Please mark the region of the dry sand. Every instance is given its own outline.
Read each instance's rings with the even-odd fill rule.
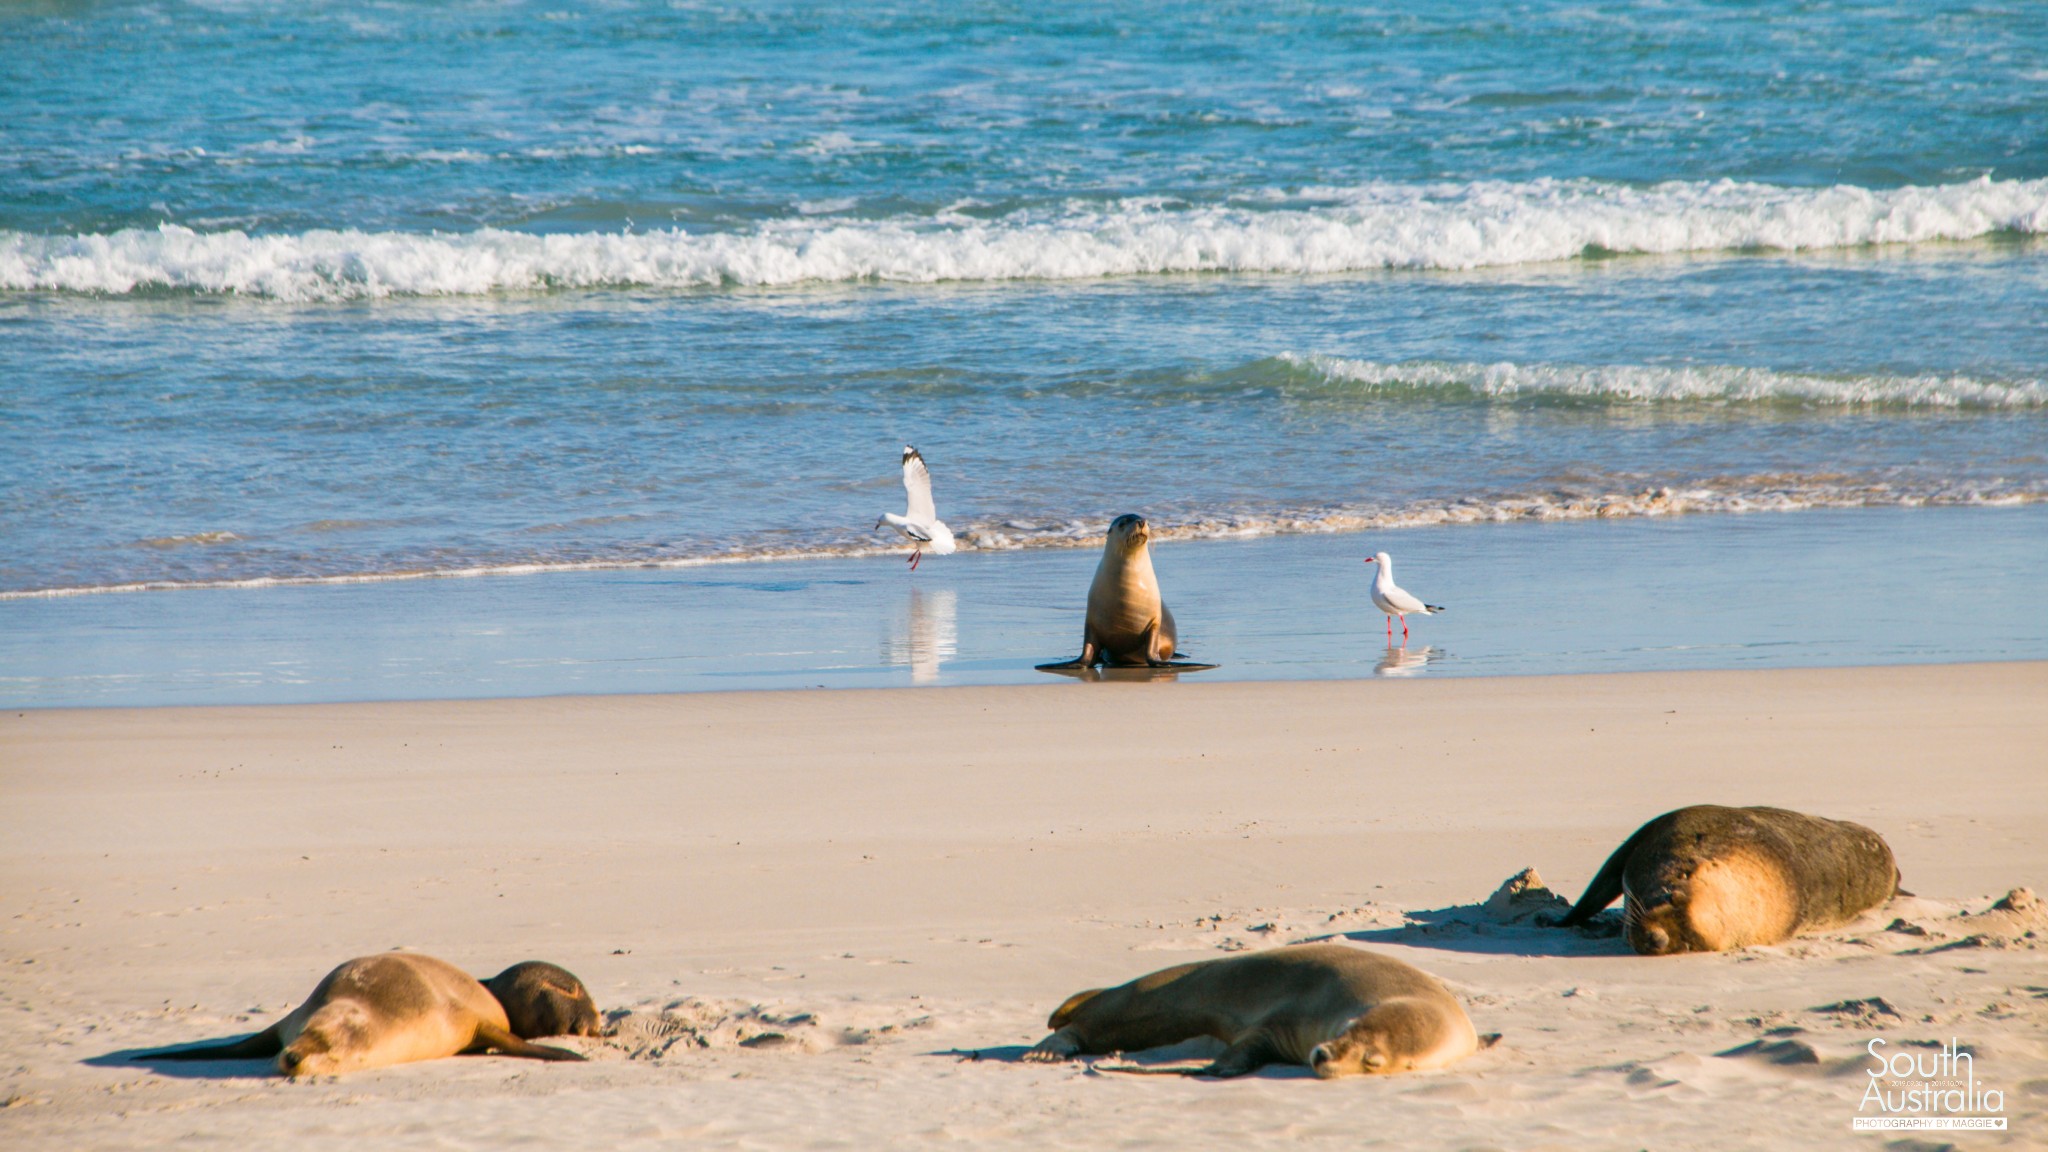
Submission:
[[[590,698],[295,707],[5,713],[0,726],[0,1143],[9,1148],[895,1147],[945,1145],[1621,1148],[2042,1146],[2048,1129],[2048,925],[1981,913],[2011,888],[2048,882],[2048,663],[1447,681],[1111,685]],[[1321,1083],[1292,1068],[1225,1083],[1017,1063],[1062,997],[1172,963],[1337,932],[1444,976],[1501,1045],[1443,1073]],[[1617,843],[1650,815],[1692,802],[1779,805],[1867,823],[1889,838],[1914,893],[1843,931],[1729,955],[1639,959],[1617,940],[1507,923],[1476,906],[1524,865],[1573,896]],[[291,1085],[256,1064],[133,1065],[128,1050],[250,1032],[286,1009],[341,959],[403,946],[487,973],[534,956],[580,972],[616,1023],[582,1066],[472,1057]],[[1871,1037],[1968,1045],[1980,1085],[2002,1090],[2009,1133],[1852,1135]]]

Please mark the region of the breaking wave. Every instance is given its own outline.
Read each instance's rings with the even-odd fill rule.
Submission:
[[[1501,399],[1788,404],[1807,406],[1877,406],[1948,409],[2037,409],[2048,406],[2048,380],[1985,380],[1957,374],[1879,375],[1788,373],[1761,368],[1715,365],[1683,366],[1538,364],[1419,361],[1381,363],[1318,355],[1282,354],[1275,362],[1306,374],[1311,381],[1349,392],[1437,399]]]
[[[806,283],[1066,280],[1163,273],[1337,273],[1379,269],[1465,269],[1577,258],[1591,254],[1821,249],[2048,232],[2048,180],[1986,179],[1940,186],[1795,188],[1733,181],[1673,182],[1641,187],[1582,180],[1315,188],[1242,197],[1208,206],[1154,197],[1064,204],[984,218],[964,204],[923,216],[864,219],[834,214],[802,215],[741,232],[659,231],[549,234],[487,229],[462,234],[322,230],[276,235],[197,231],[179,225],[62,236],[0,231],[0,289],[109,294],[172,290],[304,301],[617,287],[686,288],[796,285]]]

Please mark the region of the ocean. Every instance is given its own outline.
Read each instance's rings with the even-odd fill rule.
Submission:
[[[47,3],[0,10],[0,704],[228,702],[835,684],[1013,682],[1077,645],[1090,550],[1119,512],[1152,519],[1170,603],[1222,676],[1373,675],[1388,652],[1356,559],[1386,549],[1416,592],[1503,608],[1424,621],[1439,656],[1393,672],[1441,674],[2048,657],[2038,590],[2048,544],[2048,7],[2030,4],[1528,4],[1461,11],[1438,5],[540,4]],[[962,550],[903,573],[904,547],[871,525],[904,505],[897,456],[918,445]],[[650,644],[663,653],[630,677],[589,667]],[[462,634],[526,637],[526,650],[437,642]],[[1613,634],[1582,644],[1562,622],[1592,619]]]

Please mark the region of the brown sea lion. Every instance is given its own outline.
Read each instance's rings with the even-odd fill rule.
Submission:
[[[1103,663],[1111,666],[1198,669],[1214,666],[1177,661],[1177,632],[1173,615],[1163,601],[1149,551],[1149,526],[1142,516],[1127,514],[1117,517],[1108,528],[1104,550],[1090,588],[1084,624],[1084,642],[1080,655],[1069,661],[1037,665],[1040,670],[1054,671],[1087,668]]]
[[[489,990],[467,973],[445,961],[419,954],[386,953],[347,961],[328,974],[302,1004],[268,1029],[237,1042],[148,1053],[136,1059],[205,1060],[275,1057],[278,1070],[291,1077],[331,1075],[470,1052],[490,1052],[553,1061],[579,1061],[585,1058],[575,1052],[532,1044],[512,1032],[504,1009]]]
[[[1624,898],[1625,937],[1637,953],[1648,955],[1722,950],[1779,942],[1802,932],[1840,926],[1899,893],[1900,873],[1891,850],[1879,834],[1860,825],[1769,807],[1734,808],[1700,804],[1664,814],[1643,825],[1610,856],[1560,926],[1583,924],[1619,896]]]
[[[510,967],[482,984],[503,1006],[512,1034],[527,1040],[549,1036],[590,1036],[598,1034],[602,1018],[587,987],[573,974],[557,965],[540,961],[526,961]]]
[[[1319,1078],[1440,1068],[1471,1054],[1482,1044],[1460,1003],[1435,977],[1393,958],[1346,945],[1319,942],[1166,968],[1115,988],[1083,991],[1068,999],[1048,1020],[1055,1032],[1025,1054],[1026,1061],[1061,1061],[1075,1056],[1155,1048],[1209,1035],[1229,1045],[1210,1065],[1189,1074],[1222,1077],[1241,1076],[1273,1062],[1308,1065]]]

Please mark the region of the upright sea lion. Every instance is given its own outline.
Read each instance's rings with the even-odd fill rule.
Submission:
[[[1069,661],[1038,665],[1039,670],[1068,670],[1098,665],[1194,669],[1214,666],[1173,661],[1177,653],[1177,632],[1173,615],[1164,604],[1149,552],[1149,526],[1142,516],[1127,514],[1117,517],[1109,527],[1102,556],[1091,585],[1084,624],[1084,643],[1080,655]]]
[[[1587,921],[1618,897],[1624,897],[1625,935],[1636,952],[1646,955],[1723,950],[1778,942],[1804,931],[1840,926],[1899,893],[1900,874],[1893,853],[1879,834],[1860,825],[1769,807],[1734,808],[1702,804],[1672,811],[1648,822],[1616,849],[1560,924],[1567,927]]]
[[[149,1053],[137,1059],[203,1060],[275,1057],[278,1069],[290,1077],[329,1075],[472,1052],[494,1051],[509,1055],[555,1061],[581,1061],[581,1054],[533,1044],[512,1033],[505,1010],[491,992],[469,974],[444,961],[419,954],[389,953],[349,960],[327,974],[304,1003],[266,1030],[237,1042]]]
[[[527,1040],[548,1036],[589,1036],[598,1034],[602,1018],[587,987],[573,974],[557,965],[540,961],[528,961],[514,965],[482,984],[503,1006],[512,1034]]]
[[[1462,1006],[1435,977],[1393,958],[1346,945],[1325,943],[1293,946],[1167,968],[1114,988],[1083,991],[1068,999],[1048,1020],[1055,1032],[1025,1054],[1027,1061],[1058,1061],[1078,1055],[1141,1050],[1211,1035],[1229,1045],[1212,1064],[1191,1074],[1224,1077],[1242,1076],[1270,1063],[1304,1063],[1321,1078],[1439,1068],[1464,1058],[1481,1044]]]

